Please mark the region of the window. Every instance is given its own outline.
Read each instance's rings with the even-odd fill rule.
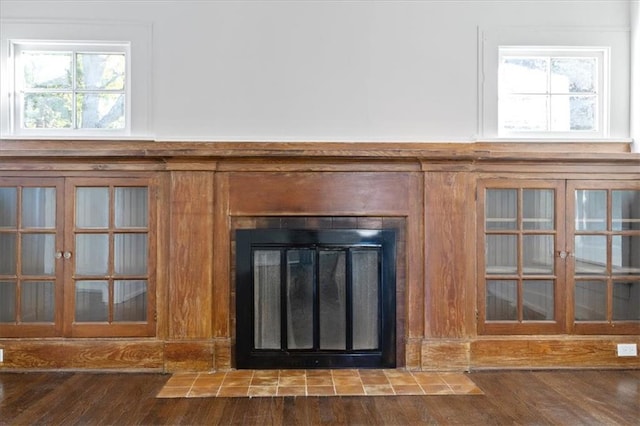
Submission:
[[[15,134],[68,133],[101,134],[128,133],[130,127],[128,118],[129,86],[128,80],[129,46],[125,43],[88,43],[74,44],[51,42],[12,42],[12,55],[14,62],[14,84],[12,108],[13,113],[12,122]]]
[[[605,136],[607,111],[605,101],[607,50],[602,48],[569,48],[565,49],[553,48],[510,47],[501,46],[499,51],[498,90],[499,94],[498,107],[498,129],[500,136],[518,135],[523,136],[561,136],[568,133],[584,136]]]

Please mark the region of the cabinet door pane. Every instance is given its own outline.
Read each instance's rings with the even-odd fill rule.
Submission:
[[[486,270],[488,274],[513,274],[517,273],[517,236],[513,235],[486,235]]]
[[[640,275],[640,235],[634,236],[626,236],[614,235],[612,238],[612,273],[615,274]]]
[[[30,281],[28,282],[23,282],[21,288],[21,318],[22,322],[53,322],[54,318],[54,283],[46,281]]]
[[[76,274],[81,275],[106,275],[108,271],[109,239],[108,234],[76,234]]]
[[[81,228],[107,228],[109,225],[109,188],[105,187],[81,187],[76,189],[76,227]]]
[[[146,187],[117,187],[115,190],[115,224],[116,228],[145,228],[148,223],[148,191]]]
[[[575,229],[578,231],[593,231],[606,230],[607,220],[607,190],[575,190]]]
[[[115,273],[121,275],[143,275],[147,273],[147,234],[116,234],[114,237],[114,263]]]
[[[0,257],[0,275],[15,275],[17,259],[16,254],[16,234],[12,233],[0,233],[0,253],[3,253]]]
[[[314,250],[287,250],[287,281],[286,286],[287,320],[287,348],[292,349],[311,349],[313,345],[313,293],[315,262]]]
[[[320,331],[320,349],[346,350],[346,259],[345,252],[341,250],[320,250],[319,255],[319,279]]]
[[[606,270],[607,249],[606,236],[577,235],[575,238],[575,269],[577,274],[604,274]]]
[[[0,281],[0,322],[16,322],[16,283],[12,281]]]
[[[53,229],[56,225],[56,192],[55,188],[45,188],[34,187],[30,188],[24,188],[22,192],[22,228],[46,228]]]
[[[486,320],[493,321],[508,320],[513,321],[517,320],[517,282],[513,280],[489,280],[486,284]]]
[[[606,320],[607,302],[607,286],[606,281],[577,281],[575,285],[575,305],[574,309],[576,321],[602,321]]]
[[[554,319],[554,282],[550,280],[525,280],[523,283],[523,320],[537,321]]]
[[[614,282],[613,287],[613,320],[630,321],[640,321],[640,281],[629,281],[627,282]]]
[[[486,230],[515,230],[517,227],[517,215],[518,193],[517,189],[486,189],[485,214]]]
[[[353,350],[367,350],[379,348],[378,321],[378,295],[379,289],[378,252],[374,250],[354,250],[352,254],[353,312]]]
[[[144,280],[118,280],[114,282],[114,321],[146,321],[147,317],[147,282]]]
[[[22,266],[22,274],[27,275],[51,275],[55,273],[55,234],[22,234],[22,250],[21,254]]]
[[[76,281],[75,302],[75,320],[79,322],[104,322],[108,321],[108,304],[109,298],[107,281]]]
[[[555,204],[554,199],[555,191],[550,189],[523,189],[523,230],[552,230],[555,226],[554,220]]]
[[[612,229],[615,231],[636,230],[640,230],[640,191],[628,190],[614,190],[612,193]]]
[[[255,250],[253,264],[254,278],[254,345],[256,349],[281,349],[281,343],[281,254],[279,250]]]
[[[3,187],[0,190],[0,228],[17,228],[17,188]]]
[[[531,275],[540,274],[553,274],[554,268],[554,239],[553,235],[523,235],[523,273]]]

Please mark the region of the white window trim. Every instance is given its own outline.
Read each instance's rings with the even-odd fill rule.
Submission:
[[[630,27],[551,27],[498,25],[500,26],[478,27],[478,125],[476,141],[555,142],[585,141],[612,142],[630,141],[630,50]],[[575,48],[599,46],[609,48],[609,90],[604,100],[609,106],[609,118],[606,129],[603,129],[603,136],[573,132],[565,134],[555,134],[517,135],[503,136],[498,134],[498,82],[499,46],[564,47],[570,46]]]
[[[24,40],[10,40],[8,67],[10,73],[9,77],[13,82],[13,87],[9,95],[10,133],[18,137],[26,136],[31,137],[45,136],[70,137],[84,136],[95,137],[112,137],[129,136],[131,128],[131,87],[130,82],[131,66],[130,43],[121,41],[110,42],[106,41],[95,42],[89,41]],[[19,63],[17,59],[22,51],[66,51],[74,53],[93,52],[124,53],[126,58],[125,81],[124,93],[125,97],[125,125],[124,129],[80,128],[26,128],[22,127],[23,106],[20,92],[24,89],[19,73]]]
[[[598,101],[597,107],[596,130],[554,131],[506,131],[498,128],[498,137],[511,138],[555,138],[560,139],[583,138],[609,138],[609,121],[610,99],[609,95],[610,87],[609,70],[610,66],[609,57],[611,48],[600,46],[595,47],[583,46],[578,47],[572,46],[499,46],[498,59],[500,65],[504,56],[543,57],[594,57],[598,58],[597,81],[598,87],[596,94]]]
[[[20,19],[0,19],[0,137],[7,139],[111,139],[119,140],[140,139],[154,140],[152,132],[153,105],[152,100],[152,50],[153,30],[151,22],[131,21],[91,21]],[[41,129],[37,132],[16,132],[15,117],[11,115],[11,94],[14,89],[10,47],[12,42],[27,41],[37,41],[42,42],[47,41],[61,41],[72,44],[93,43],[121,43],[125,42],[129,44],[128,76],[129,94],[127,101],[128,122],[130,126],[130,132],[125,132],[102,129],[78,129],[73,131],[57,132],[61,129]]]

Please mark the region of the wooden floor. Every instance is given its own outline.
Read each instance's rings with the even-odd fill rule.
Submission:
[[[485,395],[453,396],[396,396],[225,398],[155,398],[171,375],[156,374],[36,373],[0,373],[0,425],[29,424],[81,425],[106,424],[128,425],[139,424],[172,424],[271,425],[321,424],[386,425],[452,424],[503,425],[507,424],[542,425],[640,425],[640,370],[627,371],[479,372],[468,375],[483,391]]]

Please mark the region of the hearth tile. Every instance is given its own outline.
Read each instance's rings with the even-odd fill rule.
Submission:
[[[423,395],[424,393],[423,389],[419,385],[415,384],[417,385],[392,385],[396,395]]]
[[[252,370],[254,371],[253,376],[253,378],[273,378],[277,379],[280,375],[280,371],[278,370]]]
[[[276,377],[256,377],[254,376],[251,380],[250,386],[277,386],[279,381],[280,380]]]
[[[336,395],[335,391],[334,386],[307,386],[307,395],[310,396],[331,396]]]
[[[172,387],[164,386],[157,395],[157,398],[182,398],[187,396],[191,387],[187,387],[181,386],[183,387],[175,386],[177,387]]]
[[[391,385],[366,385],[364,386],[365,394],[368,395],[393,395],[395,394],[394,390]]]
[[[411,374],[407,373],[406,375],[402,376],[396,376],[388,377],[389,382],[393,385],[416,385],[418,384],[416,380]]]
[[[244,386],[248,387],[250,385],[251,381],[251,377],[239,377],[235,378],[226,376],[222,384],[223,387],[231,387]]]
[[[336,383],[335,389],[337,395],[345,396],[352,395],[365,395],[364,387],[361,385],[337,385]]]
[[[307,386],[333,386],[333,378],[330,376],[326,377],[307,377],[306,384],[307,382]]]
[[[277,396],[305,396],[306,394],[306,386],[278,386],[277,391]]]
[[[344,369],[342,370],[334,370],[332,371],[332,375],[334,378],[339,377],[351,377],[355,376],[359,377],[359,371],[356,369]]]
[[[444,384],[442,385],[421,385],[426,395],[438,395],[453,394],[452,390],[451,389],[448,385]]]
[[[288,377],[305,377],[306,375],[306,371],[304,370],[280,370],[279,378]]]
[[[416,381],[420,384],[431,385],[445,385],[446,383],[442,377],[438,373],[424,372],[413,372],[413,376]]]
[[[231,370],[233,371],[228,371],[226,374],[226,378],[249,378],[253,377],[254,371],[255,370]]]
[[[362,385],[362,382],[359,376],[350,376],[352,377],[346,376],[348,377],[335,377],[334,376],[333,381],[336,386],[340,385],[341,386],[357,386]]]
[[[219,390],[217,397],[243,397],[248,395],[249,386],[222,386]]]
[[[390,383],[390,379],[383,375],[382,376],[366,375],[361,375],[360,380],[361,378],[361,382],[365,385],[389,385]]]
[[[190,390],[186,396],[190,398],[203,397],[214,397],[219,393],[220,386],[205,386],[197,387],[193,386]]]
[[[461,373],[439,373],[440,377],[444,380],[444,382],[450,385],[458,384],[463,385],[468,385],[473,383],[467,376]]]
[[[453,393],[456,394],[478,395],[485,394],[474,384],[468,384],[458,385],[452,384],[454,385],[449,385]]]
[[[305,386],[306,384],[306,377],[302,376],[280,376],[278,383],[279,386]]]
[[[277,396],[277,391],[278,387],[276,386],[250,386],[248,392],[248,396]]]
[[[193,384],[194,387],[202,386],[221,385],[225,377],[225,373],[215,373],[213,374],[200,374],[195,380]]]
[[[332,377],[332,370],[326,369],[322,369],[320,370],[307,370],[306,369],[305,374],[307,378],[312,377]]]
[[[175,374],[167,381],[166,386],[174,387],[187,386],[189,387],[193,385],[198,376],[198,373],[183,373],[179,374]]]

